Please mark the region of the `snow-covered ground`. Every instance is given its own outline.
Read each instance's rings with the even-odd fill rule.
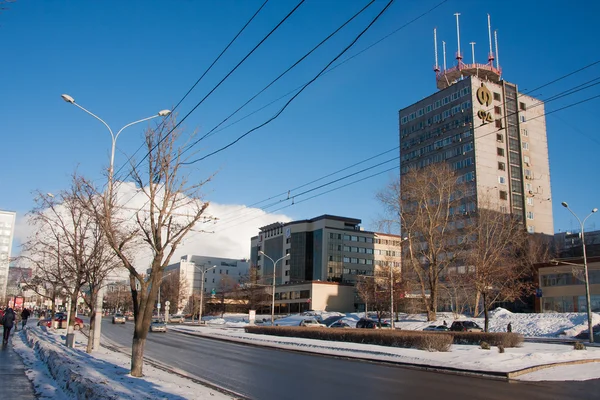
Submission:
[[[11,341],[16,352],[20,354],[27,369],[27,374],[33,384],[39,399],[78,399],[82,398],[95,399],[165,399],[172,398],[225,400],[231,397],[190,380],[154,367],[145,363],[143,371],[144,378],[136,378],[130,375],[130,357],[103,347],[99,350],[90,354],[85,353],[87,340],[81,333],[76,332],[75,348],[65,348],[64,328],[57,331],[30,326],[27,332],[20,331]]]
[[[62,399],[79,398],[83,393],[98,392],[102,395],[93,398],[146,399],[159,398],[224,399],[231,398],[218,391],[146,364],[143,378],[134,378],[129,374],[130,358],[124,354],[104,348],[90,355],[85,352],[86,338],[77,332],[75,348],[69,349],[64,346],[64,330],[53,331],[30,326],[26,334],[21,332],[13,338],[13,345],[29,369],[27,373],[41,399]],[[527,342],[518,348],[510,348],[501,353],[494,347],[490,350],[482,350],[477,346],[453,345],[450,352],[429,352],[415,349],[393,348],[380,346],[271,336],[245,333],[243,328],[248,325],[248,314],[230,314],[223,318],[207,317],[207,325],[171,324],[170,330],[268,346],[341,356],[406,363],[434,367],[451,367],[470,371],[511,372],[534,366],[567,361],[579,362],[594,359],[600,360],[600,347],[589,347],[583,351],[574,350],[571,345]],[[506,326],[510,321],[514,331],[529,337],[563,337],[574,336],[587,328],[586,314],[514,314],[502,309],[496,309],[490,315],[490,331],[506,331]],[[600,362],[590,363],[547,368],[517,377],[522,380],[583,380],[600,378]],[[454,319],[453,314],[440,314],[436,322],[427,322],[424,315],[401,315],[396,327],[405,330],[420,330],[429,325],[450,324]],[[308,318],[324,319],[336,315],[340,316],[352,326],[365,314],[315,313],[277,318],[276,324],[282,326],[297,326],[301,320]],[[270,324],[270,316],[258,316],[257,320]],[[468,317],[482,326],[484,319]],[[600,323],[600,315],[594,313],[594,324]]]

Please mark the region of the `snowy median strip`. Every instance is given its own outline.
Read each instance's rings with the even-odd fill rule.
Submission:
[[[33,380],[36,393],[42,399],[137,399],[210,399],[217,400],[232,399],[232,397],[192,381],[146,364],[144,368],[144,378],[133,377],[129,374],[130,358],[122,353],[103,348],[91,354],[85,353],[85,344],[87,340],[81,333],[77,333],[75,347],[67,348],[64,344],[64,335],[42,328],[30,327],[13,339],[14,349],[20,354],[29,370],[26,374]]]
[[[247,333],[239,328],[224,329],[218,326],[196,326],[184,325],[169,327],[173,331],[195,334],[211,338],[236,341],[256,345],[322,354],[416,366],[421,368],[445,370],[449,372],[483,374],[507,378],[526,379],[519,376],[527,372],[523,370],[559,363],[580,363],[599,362],[595,378],[600,378],[600,348],[589,348],[585,350],[575,350],[569,345],[540,343],[524,343],[522,347],[505,349],[501,354],[495,346],[486,351],[475,345],[452,345],[450,352],[430,352],[422,350],[353,343],[253,334]],[[544,380],[544,374],[540,372],[540,380]],[[551,371],[547,371],[549,377]],[[568,378],[558,380],[570,380]]]

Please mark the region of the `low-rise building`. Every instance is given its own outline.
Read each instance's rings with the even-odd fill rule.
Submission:
[[[587,312],[587,307],[583,258],[560,259],[552,263],[537,264],[537,280],[538,286],[536,302],[536,311],[541,312]],[[587,257],[591,308],[593,312],[600,312],[600,257]]]
[[[270,224],[261,228],[259,234],[251,239],[251,263],[257,267],[262,284],[270,284],[274,271],[273,261],[278,262],[275,269],[276,297],[276,310],[287,310],[293,312],[304,307],[297,305],[303,301],[290,301],[282,298],[287,291],[287,285],[311,285],[311,292],[318,293],[334,287],[345,294],[338,298],[330,297],[331,303],[326,302],[322,304],[313,301],[311,308],[317,310],[340,311],[352,311],[363,308],[357,296],[346,296],[348,286],[354,293],[354,286],[358,280],[365,276],[374,277],[378,269],[387,269],[392,268],[397,277],[401,272],[401,236],[362,230],[359,219],[328,215],[323,215],[312,219]],[[330,286],[314,285],[319,282],[337,284]],[[344,303],[339,303],[340,299],[344,299]]]

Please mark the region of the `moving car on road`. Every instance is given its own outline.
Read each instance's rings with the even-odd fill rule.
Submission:
[[[160,319],[153,319],[150,325],[149,331],[152,332],[167,332],[167,326],[164,320]]]
[[[185,316],[182,314],[174,314],[176,315],[171,315],[169,318],[169,322],[176,323],[184,323],[185,321]]]
[[[112,323],[115,324],[120,323],[125,324],[126,322],[126,316],[120,313],[115,313],[112,319]]]

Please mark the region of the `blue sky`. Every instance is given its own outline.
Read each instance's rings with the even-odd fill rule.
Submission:
[[[16,210],[21,217],[33,206],[32,191],[55,192],[66,187],[74,170],[101,182],[109,160],[110,136],[103,124],[59,98],[62,93],[69,93],[80,104],[104,119],[116,131],[126,124],[175,106],[264,0],[232,1],[35,1],[19,0],[0,14],[2,89],[0,93],[0,125],[3,167],[0,176],[0,209]],[[500,61],[506,80],[517,84],[524,93],[599,60],[600,52],[592,31],[600,4],[589,0],[574,8],[563,2],[506,1],[498,2],[424,0],[395,2],[376,24],[340,60],[351,57],[442,2],[439,7],[323,76],[297,97],[276,121],[254,132],[230,148],[190,167],[191,177],[200,180],[218,172],[205,191],[207,200],[223,205],[252,205],[399,146],[397,111],[435,91],[432,29],[438,27],[438,39],[447,41],[449,67],[456,49],[455,12],[461,12],[461,45],[466,60],[471,60],[470,41],[476,41],[476,59],[484,63],[487,50],[487,13],[491,14],[492,28],[498,30]],[[236,72],[183,122],[187,134],[203,135],[365,5],[367,1],[307,0]],[[555,232],[576,229],[580,225],[559,203],[565,200],[582,219],[594,207],[600,207],[598,178],[600,139],[595,119],[599,98],[547,116]],[[395,160],[339,183],[288,201],[280,196],[258,206],[279,202],[265,211],[288,215],[293,220],[330,214],[361,218],[366,229],[373,229],[381,211],[374,195],[394,177]],[[387,3],[379,0],[335,37],[225,124],[239,120],[308,81],[354,38]],[[271,29],[298,3],[286,0],[270,0],[238,40],[177,109],[182,119],[229,71]],[[273,115],[290,96],[199,142],[194,148],[198,158],[218,149]],[[600,63],[530,94],[543,100],[600,76]],[[125,130],[119,139],[115,165],[118,170],[141,145],[144,123]],[[598,85],[546,104],[546,113],[600,94]],[[393,158],[398,152],[394,151],[319,182],[325,182]],[[375,173],[379,175],[314,198],[308,197]],[[586,229],[600,229],[599,215],[589,218]],[[224,227],[242,222],[222,220]],[[133,157],[138,160],[144,155],[140,151]],[[297,194],[314,185],[291,192]]]

